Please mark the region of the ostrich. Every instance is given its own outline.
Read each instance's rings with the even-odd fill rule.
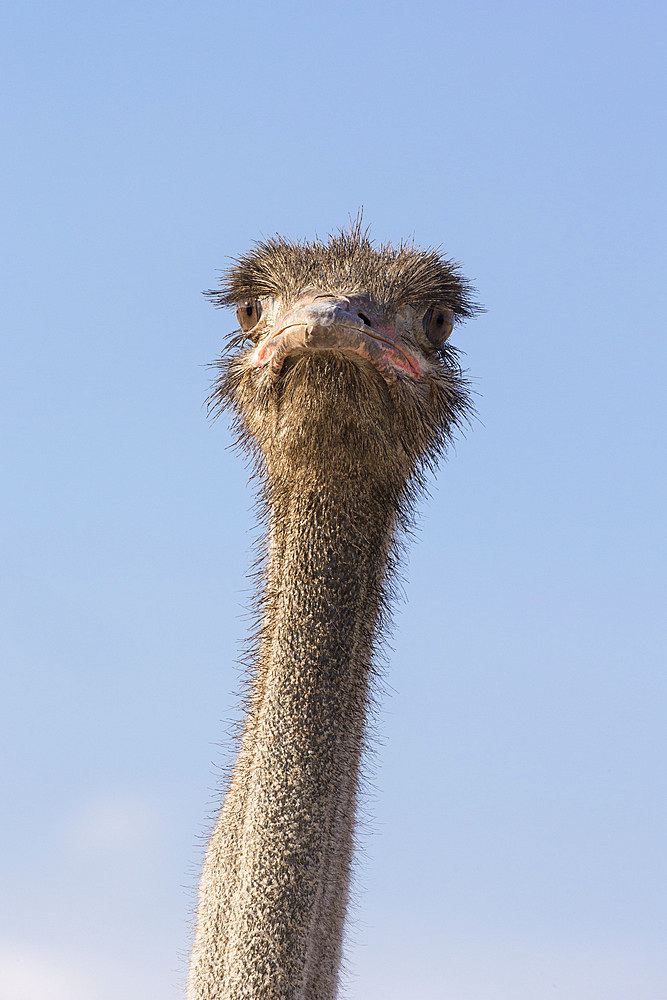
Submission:
[[[230,409],[240,445],[253,456],[267,528],[249,690],[238,754],[205,857],[187,992],[188,1000],[333,1000],[337,996],[342,940],[349,888],[359,774],[374,672],[374,649],[385,625],[398,537],[408,524],[427,469],[432,468],[469,410],[469,397],[455,352],[446,342],[455,322],[476,314],[470,288],[456,265],[437,250],[375,244],[359,221],[324,241],[295,242],[276,237],[257,245],[225,274],[220,289],[208,293],[219,306],[235,306],[240,327],[221,360],[208,404],[213,414]]]

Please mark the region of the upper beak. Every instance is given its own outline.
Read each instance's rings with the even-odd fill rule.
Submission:
[[[358,355],[370,361],[383,371],[401,369],[414,376],[421,375],[421,368],[417,360],[397,338],[394,327],[390,325],[364,300],[355,301],[355,296],[318,294],[303,298],[283,313],[278,315],[273,329],[257,347],[255,353],[255,366],[262,366],[270,361],[273,373],[278,375],[285,357],[313,350],[337,350]]]
[[[370,322],[365,323],[352,307],[350,300],[346,296],[320,295],[309,301],[302,301],[285,314],[279,316],[273,336],[277,336],[291,326],[304,326],[308,342],[315,341],[331,335],[336,328],[358,329],[363,330],[371,325]],[[313,342],[312,347],[317,345]]]

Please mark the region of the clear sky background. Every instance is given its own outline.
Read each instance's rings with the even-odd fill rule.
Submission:
[[[209,427],[202,409],[212,360],[236,322],[200,296],[229,258],[274,231],[303,238],[344,226],[361,206],[376,238],[442,244],[475,282],[488,313],[455,333],[475,385],[479,418],[434,480],[410,554],[380,721],[349,956],[349,1000],[663,1000],[667,995],[667,869],[665,615],[665,17],[663,4],[570,2],[328,3],[27,2],[6,9],[2,33],[3,349],[2,744],[0,863],[6,898],[0,928],[1,1000],[174,1000],[182,994],[198,865],[236,700],[253,518],[243,462],[230,451],[225,421]]]

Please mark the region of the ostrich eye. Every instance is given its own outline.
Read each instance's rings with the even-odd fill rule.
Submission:
[[[237,318],[243,331],[247,332],[254,328],[260,319],[262,311],[261,304],[258,299],[249,299],[239,305],[237,309]]]
[[[423,319],[423,328],[430,342],[436,347],[441,347],[451,334],[453,327],[453,314],[451,310],[447,308],[430,307],[426,312]]]

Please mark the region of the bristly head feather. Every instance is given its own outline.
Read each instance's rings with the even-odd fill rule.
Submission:
[[[325,240],[294,241],[277,235],[265,241],[257,242],[248,253],[236,259],[233,264],[221,277],[220,287],[205,292],[217,306],[231,306],[248,299],[270,296],[293,301],[306,289],[315,286],[323,291],[351,293],[364,291],[385,314],[406,305],[425,309],[432,305],[448,306],[457,320],[469,319],[481,311],[471,286],[462,275],[458,264],[445,256],[438,248],[421,249],[410,242],[402,242],[395,247],[387,243],[376,244],[359,218],[347,229],[331,235]]]

